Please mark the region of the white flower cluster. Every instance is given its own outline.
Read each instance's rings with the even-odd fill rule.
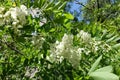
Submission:
[[[110,51],[111,49],[112,51],[112,47],[106,43],[101,41],[96,41],[94,38],[93,41],[89,44],[91,44],[92,48],[91,50],[95,53],[96,53],[101,50],[102,53],[105,53]]]
[[[29,12],[32,16],[34,18],[40,18],[40,20],[39,25],[42,26],[47,22],[47,19],[45,18],[43,18],[43,14],[42,14],[40,9],[38,8],[32,8],[32,6],[29,10]]]
[[[110,46],[104,42],[97,40],[94,39],[96,38],[92,38],[90,34],[86,32],[85,33],[82,29],[77,35],[78,39],[79,37],[80,43],[81,44],[83,45],[82,43],[84,43],[84,51],[83,49],[83,51],[87,54],[91,53],[89,52],[94,52],[95,53],[101,50],[102,50],[103,54],[105,52],[109,52],[111,50],[111,46]]]
[[[88,43],[92,40],[91,35],[86,32],[85,33],[82,29],[77,35],[78,38],[84,43]]]
[[[29,12],[32,16],[34,18],[39,18],[42,13],[41,12],[39,8],[32,8],[32,6],[29,10]]]
[[[21,7],[16,7],[12,8],[14,7],[10,8],[7,12],[5,12],[5,8],[4,7],[0,7],[0,22],[2,22],[2,24],[12,24],[14,26],[19,26],[17,25],[21,26],[20,25],[22,26],[26,24],[26,17],[28,14],[27,7],[24,5],[19,6]]]
[[[79,66],[80,61],[81,57],[81,54],[85,53],[87,55],[92,52],[93,53],[99,53],[100,50],[104,52],[102,53],[106,52],[110,52],[108,51],[111,50],[111,47],[107,44],[101,41],[98,41],[94,39],[96,38],[92,38],[91,35],[86,32],[85,33],[82,29],[77,35],[77,36],[79,40],[79,45],[77,46],[73,46],[73,35],[69,35],[65,34],[64,35],[61,42],[57,41],[56,42],[51,48],[50,52],[50,54],[51,52],[50,57],[47,57],[48,59],[54,62],[54,61],[58,61],[62,62],[64,58],[65,59],[66,59],[75,67]]]
[[[43,17],[43,14],[42,14],[40,9],[38,8],[32,8],[32,7],[28,9],[27,8],[25,5],[20,5],[20,7],[12,7],[7,10],[7,9],[4,8],[6,7],[0,7],[0,25],[5,25],[3,24],[7,25],[11,25],[15,27],[21,27],[26,24],[27,21],[26,16],[30,15],[34,18],[39,18],[40,20],[39,24],[40,26],[44,25],[47,21],[47,19]]]
[[[37,72],[39,71],[38,68],[34,67],[35,68],[31,68],[28,66],[27,68],[26,66],[26,71],[25,76],[30,78],[30,79],[34,77]]]
[[[73,47],[73,35],[69,35],[65,34],[64,35],[61,42],[57,41],[56,42],[55,47],[51,49],[51,55],[50,56],[53,61],[56,61],[57,60],[61,62],[64,58],[65,59],[69,60],[69,61],[72,65],[76,67],[77,66],[78,67],[79,66],[79,62],[81,58],[81,49],[77,47]]]

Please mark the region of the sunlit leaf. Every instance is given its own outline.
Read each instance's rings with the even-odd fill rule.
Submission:
[[[96,70],[95,72],[112,72],[113,70],[112,66],[107,66]]]
[[[74,19],[73,14],[72,16],[69,12],[68,14],[64,14],[64,16],[68,19]]]
[[[91,75],[90,76],[95,80],[119,80],[119,77],[116,75],[112,73],[106,72],[93,72],[89,74]]]
[[[94,63],[88,73],[89,74],[94,71],[95,71],[95,70],[97,67],[99,63],[102,58],[102,56],[100,56]]]

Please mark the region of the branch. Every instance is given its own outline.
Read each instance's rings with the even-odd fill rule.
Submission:
[[[83,4],[80,2],[76,0],[75,0],[76,4],[78,4],[84,7],[89,10],[93,10],[87,7]]]
[[[11,49],[12,50],[13,50],[18,53],[22,55],[24,55],[20,52],[21,51],[16,48],[18,47],[16,47],[11,43],[9,43],[5,41],[0,40],[0,42],[7,45],[7,47]]]

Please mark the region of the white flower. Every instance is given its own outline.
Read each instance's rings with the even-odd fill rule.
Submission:
[[[64,45],[65,44],[61,43],[60,44],[56,46],[56,51],[59,56],[64,50]]]
[[[82,48],[78,48],[77,52],[78,51],[80,53],[81,53],[86,49]]]
[[[21,5],[20,8],[22,11],[23,12],[27,15],[28,15],[28,11],[26,6],[25,5]]]
[[[17,25],[18,28],[22,28],[24,26],[21,25]]]
[[[19,21],[15,21],[17,22],[13,22],[12,25],[16,26],[17,25]]]
[[[29,12],[32,16],[34,18],[39,18],[42,13],[41,12],[39,8],[35,8],[35,9],[31,7],[29,11]]]
[[[38,68],[33,68],[27,67],[26,70],[25,76],[31,78],[33,78],[38,71]]]
[[[12,22],[12,25],[17,26],[18,25],[22,25],[22,26],[26,24],[26,17],[28,13],[27,8],[26,6],[22,5],[21,4],[20,8],[18,7],[10,8],[4,15],[4,21],[8,24]]]
[[[30,35],[34,36],[37,36],[37,31],[36,30]]]
[[[59,45],[57,44],[61,43],[57,40],[55,43],[55,45]]]
[[[20,11],[19,12],[19,8],[15,7],[17,8],[10,8],[10,10],[9,10],[11,15],[11,19],[12,17],[15,22],[17,19],[17,17]]]
[[[81,51],[79,51],[79,48],[75,47],[73,48],[72,49],[70,59],[69,59],[73,66],[73,67],[77,68],[79,66],[81,57]]]
[[[0,18],[3,18],[3,16],[4,15],[0,14]]]
[[[52,57],[52,60],[57,61],[63,62],[62,61],[63,59],[67,59],[74,67],[78,67],[79,66],[79,62],[81,58],[81,52],[78,47],[73,47],[73,35],[69,35],[65,34],[64,35],[61,42],[57,41],[56,40],[55,47],[52,47],[50,57]]]
[[[62,42],[68,46],[71,46],[73,43],[73,35],[69,35],[65,34],[64,35],[62,39]]]
[[[77,33],[77,37],[80,38],[81,41],[85,43],[89,43],[91,40],[91,35],[86,32],[85,33],[82,29],[79,33],[78,35]]]
[[[39,25],[40,23],[40,26],[44,25],[47,21],[46,17],[45,19],[44,17],[42,20],[41,18]]]
[[[10,16],[11,12],[9,11],[7,11],[4,15],[5,18]]]
[[[2,12],[6,9],[4,7],[0,7],[0,13],[4,13]]]
[[[65,34],[64,35],[62,39],[62,43],[61,41],[56,47],[56,54],[59,55],[66,57],[70,55],[67,54],[70,52],[70,49],[73,43],[73,35],[69,35]]]

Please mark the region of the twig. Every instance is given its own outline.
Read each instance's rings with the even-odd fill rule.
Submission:
[[[15,45],[10,44],[5,41],[3,42],[1,39],[0,42],[7,45],[7,47],[11,49],[12,50],[13,50],[18,53],[22,55],[24,55],[20,52],[21,51],[17,49],[17,47],[13,46]]]
[[[87,7],[83,4],[80,2],[76,0],[75,0],[76,4],[79,4],[89,10],[93,10]]]

